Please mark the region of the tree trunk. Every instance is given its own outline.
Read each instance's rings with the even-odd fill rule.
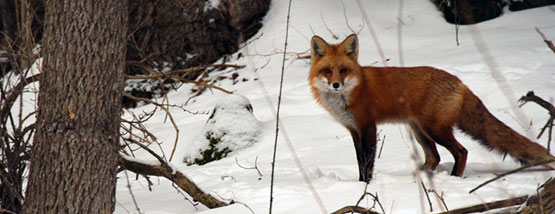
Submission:
[[[45,31],[42,45],[43,63],[38,102],[37,129],[33,144],[26,198],[22,213],[110,213],[114,211],[115,201],[116,168],[118,163],[118,139],[123,83],[127,18],[127,1],[94,1],[90,0],[74,1],[48,0],[46,4]]]

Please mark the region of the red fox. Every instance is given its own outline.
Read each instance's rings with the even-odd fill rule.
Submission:
[[[457,77],[446,72],[432,67],[380,67],[360,66],[358,62],[358,40],[355,34],[349,36],[340,44],[328,44],[320,37],[314,36],[311,41],[311,51],[312,65],[309,76],[309,82],[313,96],[335,119],[349,130],[354,142],[359,169],[359,181],[370,182],[372,175],[376,145],[376,124],[391,122],[403,122],[408,123],[416,139],[422,147],[425,154],[425,162],[421,169],[433,170],[438,166],[440,159],[435,143],[445,147],[453,155],[455,162],[451,175],[462,176],[466,165],[467,151],[453,136],[453,126],[457,127],[491,150],[510,155],[522,163],[536,163],[555,159],[546,149],[514,131],[496,118],[488,111],[479,98],[470,91]],[[545,166],[555,169],[555,162],[550,162]]]

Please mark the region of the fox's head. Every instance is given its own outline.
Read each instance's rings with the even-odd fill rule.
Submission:
[[[318,36],[314,36],[311,40],[311,50],[312,66],[310,71],[309,80],[311,86],[321,91],[343,93],[349,93],[353,88],[359,84],[360,80],[360,72],[361,68],[357,61],[358,53],[358,40],[356,35],[352,34],[339,44],[329,44]]]

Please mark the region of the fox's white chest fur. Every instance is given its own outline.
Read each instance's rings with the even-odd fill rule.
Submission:
[[[348,99],[348,94],[334,92],[328,91],[320,91],[321,104],[325,107],[333,118],[345,126],[351,127],[355,127],[354,113],[347,107]]]
[[[354,114],[348,106],[350,102],[349,98],[352,91],[359,83],[358,79],[354,78],[347,78],[344,83],[338,88],[332,88],[326,78],[321,78],[316,80],[312,83],[312,87],[313,87],[319,91],[320,101],[321,105],[329,112],[332,117],[343,125],[347,127],[355,127],[355,123]]]

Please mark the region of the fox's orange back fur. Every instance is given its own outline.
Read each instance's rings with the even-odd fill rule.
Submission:
[[[467,150],[454,139],[452,127],[456,126],[490,149],[503,153],[507,153],[522,163],[537,163],[555,158],[546,149],[522,136],[501,122],[488,111],[477,96],[472,93],[457,77],[446,72],[432,67],[380,67],[360,66],[357,61],[358,53],[358,41],[355,35],[351,35],[340,44],[328,44],[316,35],[311,42],[313,64],[310,71],[309,80],[314,98],[337,120],[350,130],[355,141],[362,137],[368,128],[384,122],[404,122],[410,125],[418,141],[422,146],[426,155],[426,162],[422,168],[433,170],[440,163],[435,142],[447,148],[455,158],[455,164],[452,174],[461,176],[464,170]],[[547,165],[555,169],[555,162]],[[371,138],[366,144],[375,144]]]

